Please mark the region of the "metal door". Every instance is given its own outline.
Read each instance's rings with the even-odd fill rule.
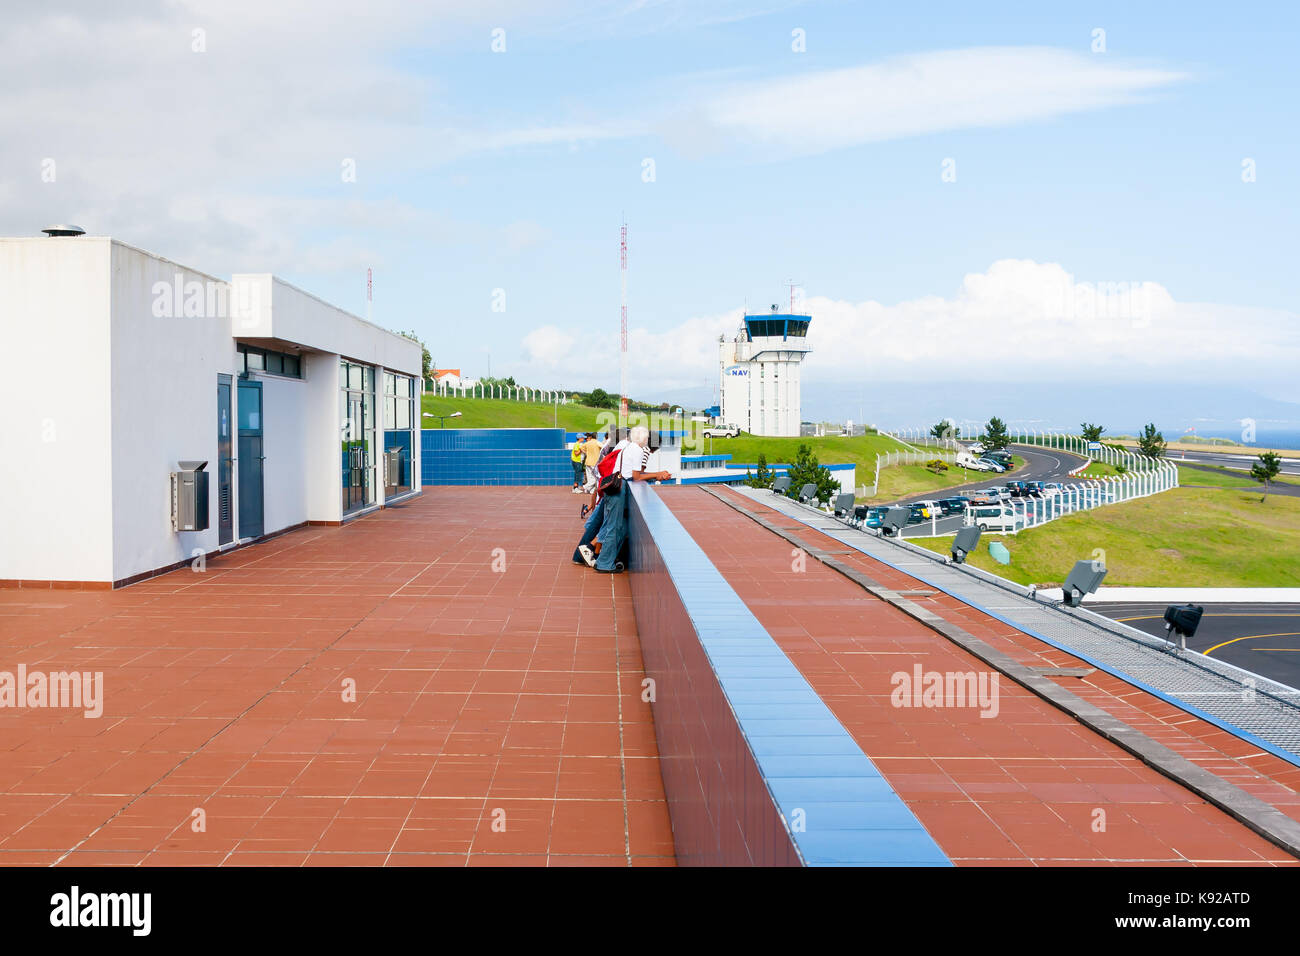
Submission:
[[[224,545],[233,541],[232,484],[232,461],[231,375],[218,375],[217,404],[218,453],[217,460],[217,493],[219,545]]]
[[[238,461],[239,493],[238,497],[239,525],[238,530],[241,538],[259,537],[264,533],[264,510],[263,397],[261,382],[239,381],[238,386]]]

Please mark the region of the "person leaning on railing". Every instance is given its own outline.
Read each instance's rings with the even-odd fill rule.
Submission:
[[[597,514],[593,514],[594,521],[589,521],[583,537],[592,544],[580,543],[577,552],[585,563],[602,573],[616,573],[625,569],[619,557],[626,539],[627,523],[628,481],[660,481],[672,479],[670,471],[645,471],[650,458],[649,433],[645,426],[637,426],[632,429],[628,440],[618,448],[619,458],[614,473],[603,480]],[[595,523],[599,525],[593,539],[587,535]]]

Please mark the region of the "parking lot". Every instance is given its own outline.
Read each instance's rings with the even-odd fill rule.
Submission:
[[[891,504],[908,505],[915,502],[958,496],[968,497],[971,492],[1006,484],[1008,480],[1058,482],[1064,485],[1076,483],[1067,473],[1082,464],[1084,459],[1071,454],[1055,450],[1046,450],[1032,446],[1012,445],[1007,450],[1024,459],[1024,464],[1016,470],[1003,473],[983,472],[961,469],[971,479],[951,488],[907,496]],[[907,527],[903,532],[902,537],[925,537],[955,534],[964,523],[964,514],[954,514],[946,517],[937,517]],[[1018,500],[1012,499],[1014,508]]]

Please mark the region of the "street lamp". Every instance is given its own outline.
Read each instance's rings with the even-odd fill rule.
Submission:
[[[445,420],[449,418],[461,417],[462,413],[463,412],[458,411],[445,415],[438,415],[431,413],[423,413],[423,417],[436,418],[440,420],[440,428],[445,428]]]

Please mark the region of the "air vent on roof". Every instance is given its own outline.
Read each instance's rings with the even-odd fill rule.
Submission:
[[[45,228],[42,230],[47,236],[52,237],[79,236],[85,234],[85,230],[78,226],[67,224],[61,224]]]

